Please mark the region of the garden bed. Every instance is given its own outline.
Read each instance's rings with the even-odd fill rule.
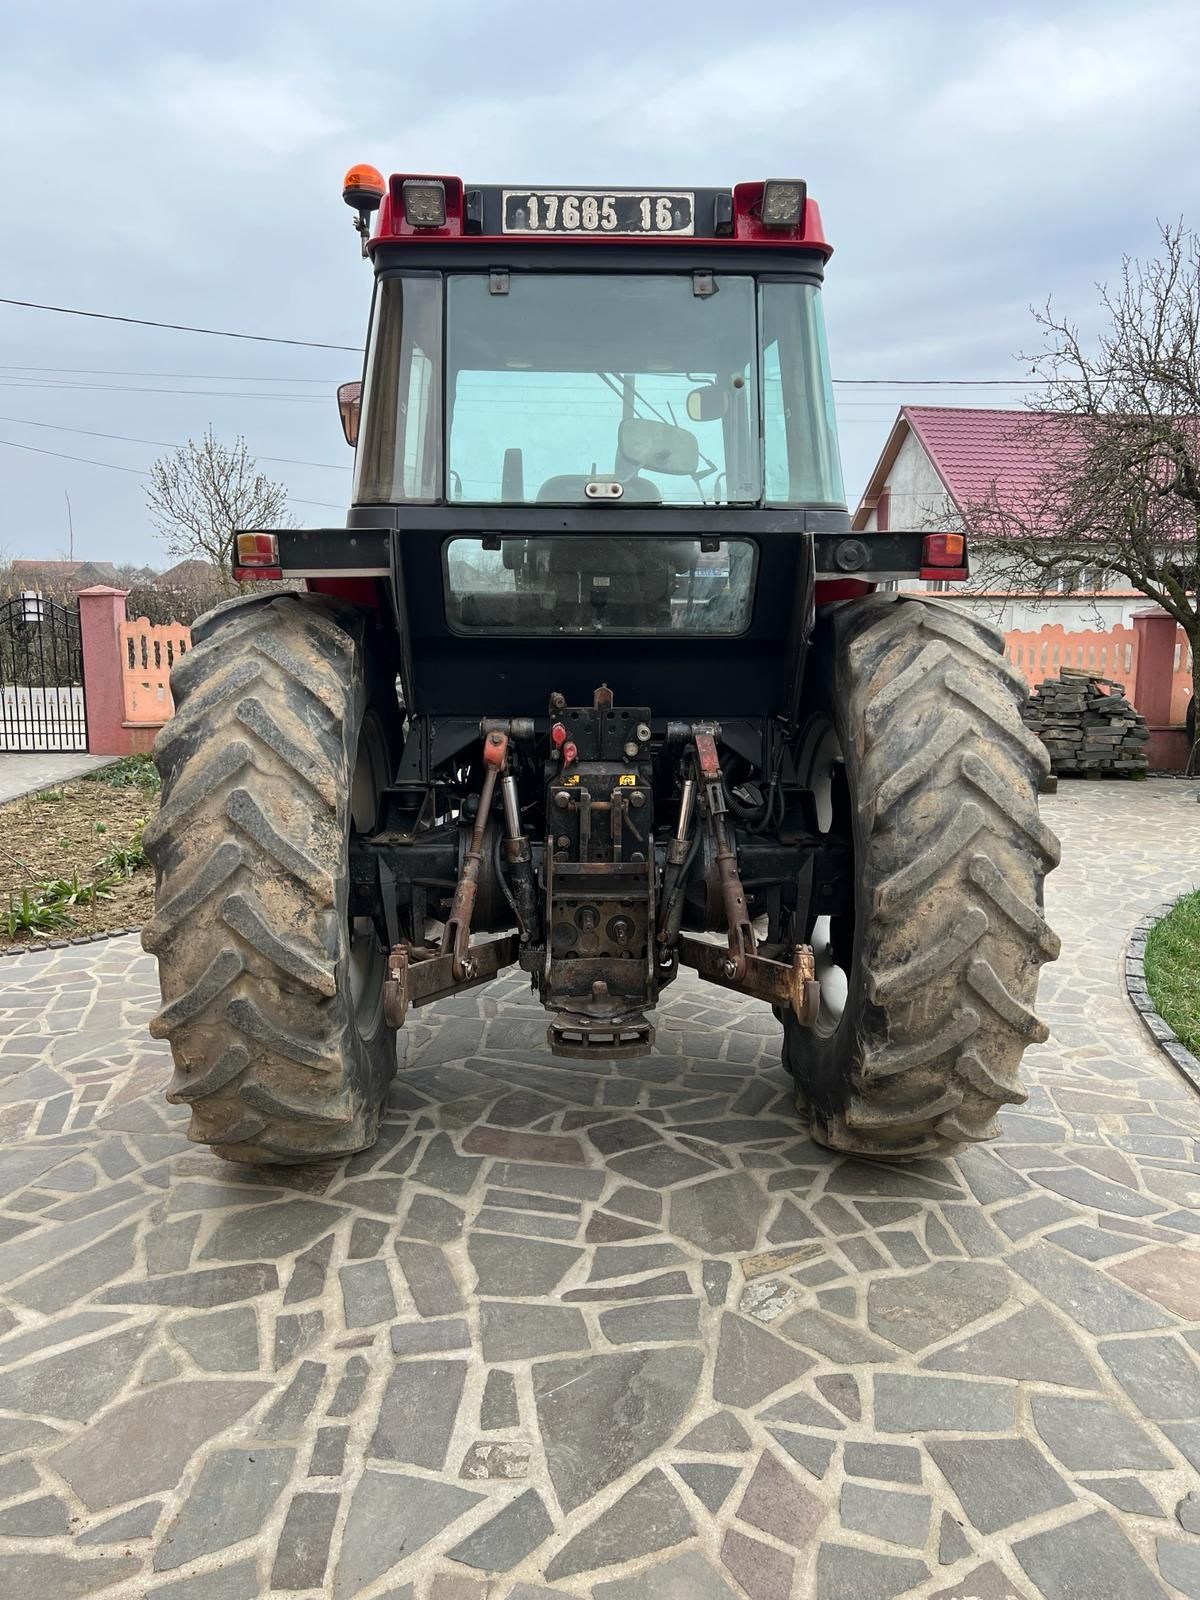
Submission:
[[[1147,936],[1144,960],[1147,988],[1157,1011],[1187,1049],[1200,1055],[1200,890],[1183,897],[1156,923]]]
[[[141,850],[141,829],[159,808],[158,777],[148,757],[130,757],[87,777],[29,795],[0,807],[0,949],[141,926],[152,915],[154,875]]]

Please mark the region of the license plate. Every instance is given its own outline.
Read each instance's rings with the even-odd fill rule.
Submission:
[[[503,209],[502,231],[507,234],[615,235],[620,236],[673,235],[689,236],[694,233],[694,196],[693,192],[573,191],[561,190],[519,191],[502,191]]]

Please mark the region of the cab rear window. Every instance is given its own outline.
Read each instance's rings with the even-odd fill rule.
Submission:
[[[737,635],[746,631],[751,623],[756,573],[756,548],[753,541],[602,536],[484,539],[459,536],[448,541],[444,549],[447,623],[455,631],[536,635],[641,634]]]

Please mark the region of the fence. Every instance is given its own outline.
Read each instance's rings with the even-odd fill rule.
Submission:
[[[128,725],[158,727],[173,715],[174,707],[169,685],[169,674],[172,667],[190,646],[190,629],[181,623],[153,624],[144,617],[118,624],[118,645],[121,667],[124,722]]]
[[[74,606],[64,605],[32,589],[0,601],[0,752],[84,751],[87,747],[79,614]]]
[[[77,686],[25,686],[0,683],[0,752],[86,751],[87,745],[83,689]]]
[[[1006,634],[1006,654],[1032,687],[1069,666],[1125,683],[1132,699],[1152,729],[1151,764],[1167,768],[1183,765],[1187,752],[1182,728],[1191,691],[1191,652],[1185,636],[1166,613],[1156,609],[1135,614],[1132,626],[1117,625],[1106,631],[1068,631],[1056,623],[1035,631],[1013,630]],[[181,623],[153,624],[143,617],[127,622],[124,612],[126,591],[99,585],[79,593],[79,614],[84,658],[89,749],[94,753],[119,755],[148,749],[156,729],[174,713],[168,673],[190,646],[190,629]]]
[[[80,591],[78,597],[88,731],[88,749],[94,754],[118,756],[148,751],[158,728],[174,713],[169,686],[169,669],[190,646],[190,630],[182,624],[153,625],[143,617],[128,622],[125,615],[126,591],[105,584]]]
[[[1069,632],[1058,624],[1043,626],[1038,632],[1014,630],[1005,634],[1007,657],[1023,674],[1032,689],[1045,679],[1057,676],[1062,667],[1081,669],[1100,677],[1112,678],[1126,684],[1136,705],[1145,692],[1137,684],[1143,632],[1136,627],[1116,625],[1106,631],[1074,630]],[[1182,629],[1176,628],[1173,655],[1169,668],[1171,683],[1167,723],[1182,726],[1192,691],[1191,651]]]

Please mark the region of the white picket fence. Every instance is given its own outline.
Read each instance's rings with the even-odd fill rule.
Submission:
[[[29,687],[0,685],[0,751],[87,751],[86,720],[82,687]]]

